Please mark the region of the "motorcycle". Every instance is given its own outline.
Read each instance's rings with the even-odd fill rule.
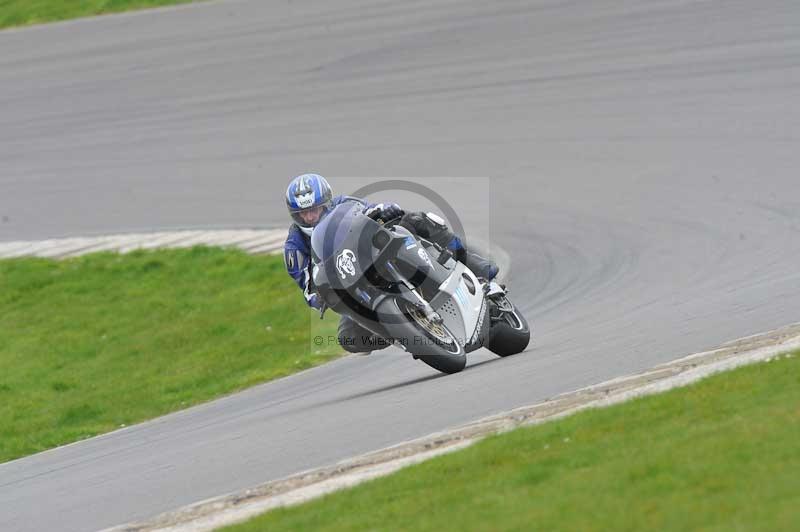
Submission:
[[[478,277],[448,250],[417,236],[398,224],[399,218],[384,222],[376,221],[362,212],[363,206],[356,202],[344,202],[329,212],[315,229],[311,241],[313,286],[322,299],[321,319],[327,308],[349,316],[366,329],[410,353],[413,357],[444,373],[455,373],[465,369],[467,353],[483,347],[502,357],[522,352],[530,342],[530,329],[524,317],[508,298],[505,286]]]

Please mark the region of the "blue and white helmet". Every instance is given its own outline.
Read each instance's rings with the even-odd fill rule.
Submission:
[[[287,187],[286,200],[288,210],[293,220],[304,233],[310,235],[313,229],[330,209],[332,200],[332,190],[325,178],[316,174],[304,174],[294,178]]]

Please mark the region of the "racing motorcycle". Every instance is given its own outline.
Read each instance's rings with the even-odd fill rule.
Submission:
[[[530,340],[530,329],[525,319],[509,299],[504,286],[478,277],[448,250],[416,236],[398,223],[400,218],[381,223],[363,213],[363,206],[356,202],[344,202],[328,213],[313,232],[311,241],[313,285],[323,301],[320,318],[327,308],[350,317],[365,328],[410,353],[415,358],[444,373],[457,373],[466,366],[466,354],[483,346],[501,357],[523,352]]]

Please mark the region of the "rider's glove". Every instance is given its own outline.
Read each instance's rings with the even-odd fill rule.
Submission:
[[[362,212],[374,220],[379,220],[386,221],[403,216],[404,212],[397,203],[381,203],[367,208]]]
[[[323,302],[321,298],[318,294],[312,294],[310,298],[306,301],[308,301],[308,305],[313,308],[318,310],[322,307],[323,303]]]

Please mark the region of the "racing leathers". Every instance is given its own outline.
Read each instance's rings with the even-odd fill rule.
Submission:
[[[397,214],[403,214],[399,224],[415,234],[452,251],[456,259],[462,261],[479,276],[491,280],[498,274],[498,268],[493,262],[467,250],[460,238],[454,235],[442,218],[432,213],[416,212],[405,213],[395,204],[372,204],[357,198],[342,195],[333,198],[331,209],[345,201],[354,201],[363,205],[366,214],[380,217],[382,213],[388,213],[387,220]],[[284,248],[284,260],[288,272],[303,292],[306,301],[309,306],[318,309],[323,305],[320,296],[313,291],[310,239],[296,224],[291,224]],[[380,337],[360,325],[350,317],[343,315],[338,326],[338,341],[342,348],[351,353],[362,353],[385,348],[391,345],[390,341]]]

